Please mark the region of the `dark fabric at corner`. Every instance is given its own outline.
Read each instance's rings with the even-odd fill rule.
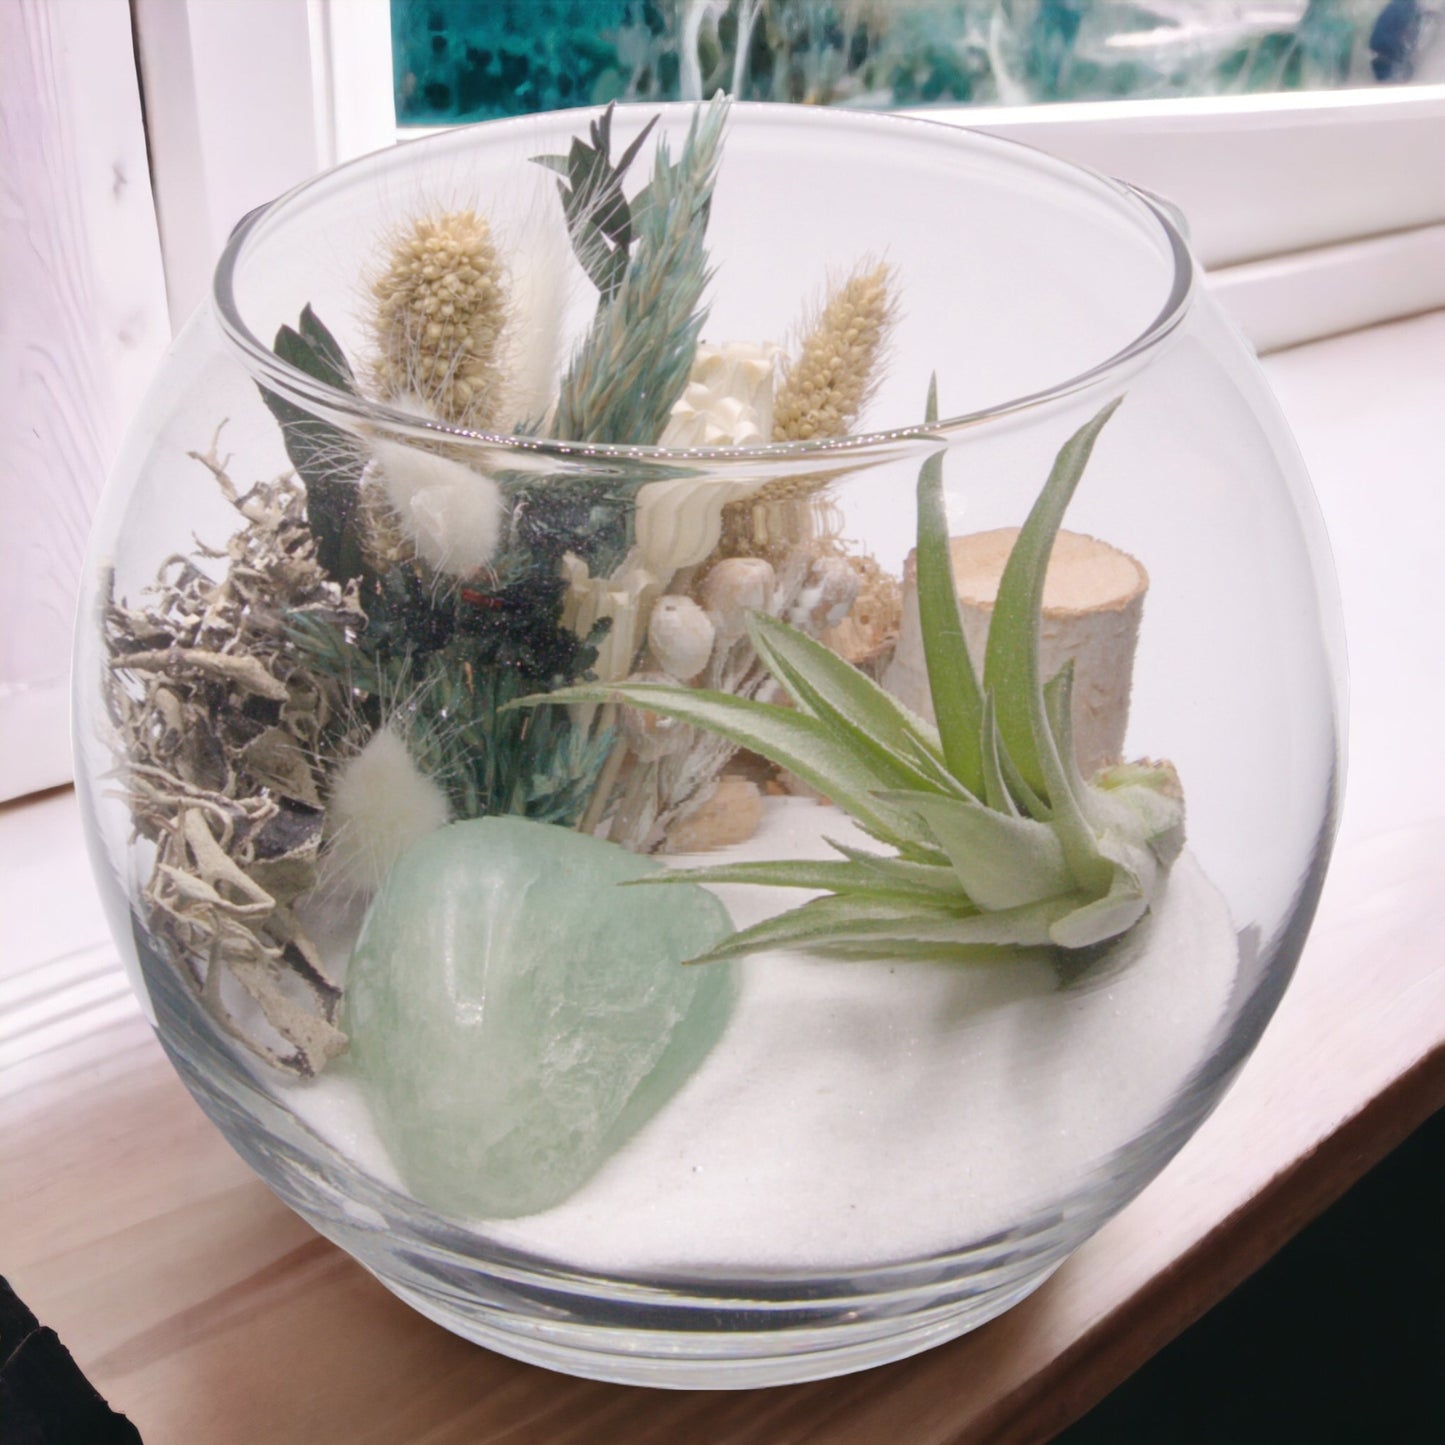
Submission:
[[[1082,1420],[1056,1437],[1055,1445],[1438,1445],[1445,1437],[1445,1113],[1440,1111],[1223,1302],[1165,1349]]]
[[[141,1445],[141,1434],[124,1416],[113,1412],[87,1379],[53,1330],[41,1326],[4,1278],[0,1276],[0,1445]]]

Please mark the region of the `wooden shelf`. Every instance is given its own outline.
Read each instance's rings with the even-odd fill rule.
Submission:
[[[253,1442],[590,1442],[937,1442],[1042,1440],[1078,1416],[1256,1267],[1445,1101],[1445,767],[1436,734],[1444,685],[1439,679],[1435,555],[1445,519],[1432,471],[1445,428],[1416,391],[1445,391],[1445,316],[1435,316],[1274,357],[1269,366],[1307,452],[1335,537],[1356,662],[1355,779],[1344,835],[1298,975],[1265,1038],[1223,1104],[1162,1176],[1025,1303],[980,1331],[908,1361],[842,1379],[760,1392],[657,1392],[565,1379],[470,1346],[418,1317],[284,1207],[247,1171],[185,1093],[123,986],[85,864],[74,798],[66,791],[0,809],[0,1270],[149,1444]]]

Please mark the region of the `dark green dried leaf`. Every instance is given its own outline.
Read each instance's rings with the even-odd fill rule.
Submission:
[[[306,489],[308,521],[317,544],[317,560],[334,580],[344,583],[366,572],[361,547],[358,484],[366,461],[353,437],[267,388],[260,387],[262,398],[280,425],[287,454]],[[303,311],[297,328],[282,326],[273,345],[278,357],[303,373],[332,387],[355,393],[354,377],[337,342],[308,305]]]

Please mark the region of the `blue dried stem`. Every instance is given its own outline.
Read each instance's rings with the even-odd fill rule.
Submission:
[[[679,159],[673,164],[665,141],[658,142],[653,177],[644,203],[635,217],[636,239],[626,272],[611,299],[603,298],[592,326],[562,381],[551,435],[560,439],[631,445],[655,445],[673,406],[686,384],[707,310],[699,305],[710,276],[705,245],[705,233],[728,103],[721,97],[695,115]]]

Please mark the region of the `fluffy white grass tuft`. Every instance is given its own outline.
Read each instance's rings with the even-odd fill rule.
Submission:
[[[370,893],[379,888],[393,864],[410,845],[449,822],[449,806],[444,790],[415,764],[402,737],[391,726],[383,726],[339,768],[332,785],[328,811],[329,841],[324,868],[325,884],[344,893]]]
[[[421,558],[437,571],[453,577],[468,577],[490,563],[497,551],[505,521],[505,509],[499,487],[492,479],[459,462],[399,442],[377,439],[370,444],[376,473],[403,530]]]
[[[509,324],[504,336],[507,381],[505,398],[512,426],[537,425],[552,414],[564,357],[564,323],[569,290],[570,246],[564,229],[550,209],[530,222],[520,242],[509,254]],[[555,207],[555,197],[549,193],[541,199]]]

